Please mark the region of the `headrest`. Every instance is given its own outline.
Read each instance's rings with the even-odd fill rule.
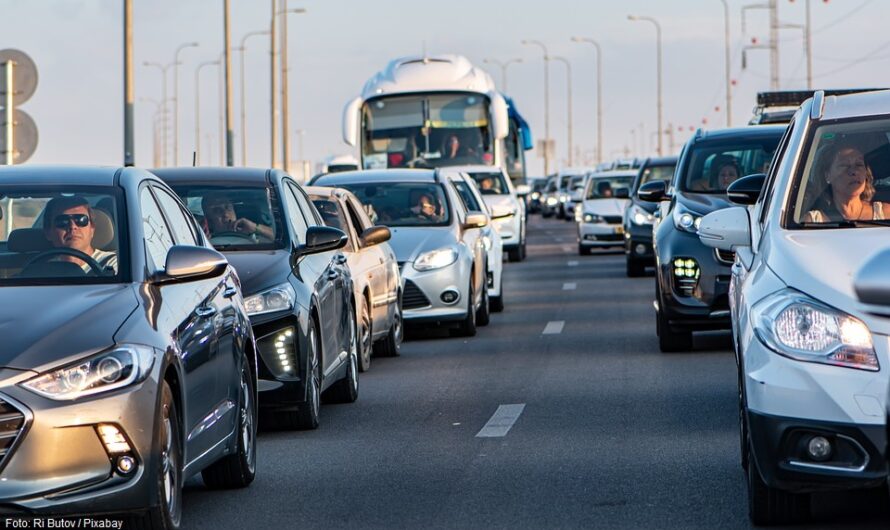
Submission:
[[[115,235],[114,225],[109,215],[105,212],[99,209],[93,209],[93,222],[95,230],[92,243],[94,248],[108,251],[117,250],[117,241]]]
[[[7,244],[8,249],[13,252],[34,252],[43,251],[53,247],[45,237],[43,230],[36,228],[24,228],[14,230],[10,233]]]

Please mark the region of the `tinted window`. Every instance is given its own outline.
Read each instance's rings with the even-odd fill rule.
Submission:
[[[484,195],[498,195],[509,194],[509,188],[502,174],[500,173],[489,173],[472,172],[468,173],[475,181],[480,191]]]
[[[294,231],[294,236],[296,244],[302,244],[305,240],[308,227],[305,217],[297,200],[295,195],[295,191],[289,186],[285,184],[283,192],[284,198],[289,214],[288,219]]]
[[[651,166],[644,169],[640,181],[640,185],[642,185],[652,181],[663,181],[670,182],[673,176],[676,167],[674,164],[669,166]]]
[[[774,138],[750,140],[743,139],[718,142],[700,142],[694,146],[689,162],[679,184],[680,190],[700,193],[725,193],[726,188],[733,182],[743,176],[756,173],[764,173],[768,170],[781,134],[777,133]]]
[[[338,206],[337,201],[326,198],[313,197],[312,202],[320,214],[325,225],[343,230],[348,232],[342,212]]]
[[[633,176],[625,176],[621,177],[600,177],[588,179],[587,190],[585,194],[585,199],[615,198],[618,190],[623,189],[626,191],[629,190],[633,180]]]
[[[198,240],[193,230],[193,225],[183,212],[178,201],[168,194],[165,190],[155,187],[154,190],[159,203],[163,209],[177,242],[184,245],[198,245]]]
[[[451,213],[442,185],[429,183],[380,182],[374,183],[349,184],[341,186],[352,192],[364,206],[365,210],[373,223],[389,226],[445,226],[450,224]]]
[[[172,235],[161,213],[160,209],[146,186],[140,193],[140,202],[146,251],[155,270],[161,270],[165,266],[167,253],[174,244]]]
[[[467,211],[483,211],[469,187],[468,183],[461,181],[453,181],[452,184],[460,197]]]

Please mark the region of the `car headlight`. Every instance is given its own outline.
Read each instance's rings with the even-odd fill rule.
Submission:
[[[873,346],[872,336],[867,326],[860,319],[824,305],[800,292],[790,289],[785,289],[767,297],[752,307],[752,314],[756,334],[761,341],[776,353],[800,361],[813,362],[878,372],[880,366]]]
[[[701,216],[693,212],[691,212],[678,204],[673,211],[673,218],[676,227],[680,230],[692,233],[697,233],[701,220]]]
[[[558,202],[558,201],[555,197],[551,196],[546,198],[546,204],[549,206],[555,206]]]
[[[604,219],[600,216],[596,214],[590,213],[585,213],[583,216],[583,221],[586,223],[603,223]]]
[[[296,295],[294,290],[290,283],[285,282],[279,285],[256,294],[245,298],[244,302],[247,314],[251,316],[280,311],[291,310],[294,306]]]
[[[564,195],[560,195],[559,198],[559,202],[563,203],[567,202],[568,198],[568,196]]]
[[[642,226],[654,224],[654,215],[650,213],[636,205],[631,207],[630,216],[631,219],[634,224]]]
[[[427,271],[445,267],[450,265],[456,261],[458,257],[458,252],[452,248],[442,248],[421,254],[413,263],[414,268],[419,271]]]
[[[49,372],[44,373],[20,384],[26,389],[47,398],[60,401],[74,400],[86,396],[118,389],[144,380],[150,372],[155,356],[153,348],[141,345],[119,345],[111,349]]]
[[[540,192],[533,192],[531,195],[531,199],[533,200],[537,200],[540,199],[541,195]]]

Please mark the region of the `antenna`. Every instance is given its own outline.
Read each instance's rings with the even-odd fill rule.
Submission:
[[[428,59],[427,52],[426,42],[424,39],[422,42],[422,60],[425,64],[429,62],[429,57]]]
[[[192,166],[195,167],[197,166],[197,151],[193,151],[192,162]]]

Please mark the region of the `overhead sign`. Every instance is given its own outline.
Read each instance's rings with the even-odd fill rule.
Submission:
[[[36,124],[32,117],[20,109],[15,109],[14,114],[14,141],[13,164],[20,164],[26,162],[34,153],[36,149],[38,141],[38,133]],[[6,109],[0,109],[0,160],[5,160],[6,156],[6,130],[7,114]]]
[[[28,100],[35,93],[38,81],[38,76],[36,66],[32,59],[27,55],[19,50],[11,49],[0,50],[0,67],[10,61],[14,62],[14,88],[13,101],[16,106],[21,104]],[[0,84],[0,92],[4,91],[6,85],[5,72],[5,68],[0,68],[0,79],[2,79],[2,84]]]

